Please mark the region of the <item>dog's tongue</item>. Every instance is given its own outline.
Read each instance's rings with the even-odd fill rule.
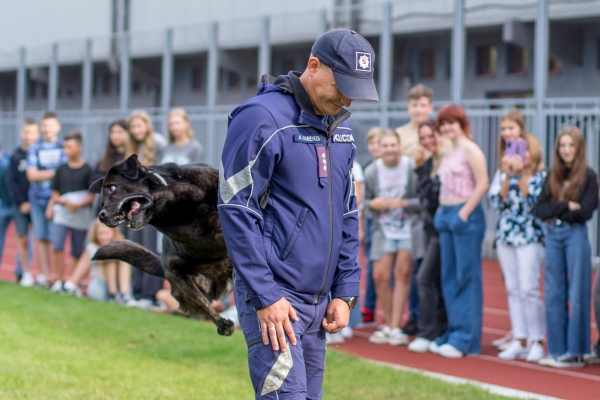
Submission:
[[[137,201],[133,201],[131,205],[131,210],[128,212],[127,217],[130,220],[137,211],[139,210],[140,206],[140,205]]]

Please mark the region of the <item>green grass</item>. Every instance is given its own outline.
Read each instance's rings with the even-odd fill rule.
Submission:
[[[0,282],[0,399],[253,399],[246,363],[246,347],[240,330],[228,338],[217,335],[215,326],[205,322],[126,308],[115,305],[53,294],[40,289],[21,288],[11,283]],[[474,386],[449,384],[419,375],[372,364],[341,352],[329,350],[327,355],[324,399],[506,399],[488,393]]]

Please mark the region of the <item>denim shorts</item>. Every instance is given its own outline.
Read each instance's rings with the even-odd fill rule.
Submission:
[[[109,295],[107,282],[99,277],[92,273],[90,281],[87,290],[87,298],[98,301],[108,301]]]
[[[28,234],[29,230],[29,225],[31,222],[31,214],[22,214],[19,209],[18,205],[13,205],[13,214],[15,225],[17,236],[24,236]]]
[[[53,224],[53,247],[54,251],[60,251],[64,250],[65,243],[67,235],[71,232],[71,253],[72,257],[76,258],[80,258],[82,254],[84,247],[87,231],[85,230],[78,230],[74,229],[61,225],[57,224]]]
[[[412,242],[410,238],[407,239],[385,239],[383,246],[383,254],[395,253],[399,250],[405,250],[412,251]]]
[[[31,202],[31,219],[34,231],[34,235],[37,240],[43,240],[52,241],[52,222],[45,218],[46,203],[44,205]]]

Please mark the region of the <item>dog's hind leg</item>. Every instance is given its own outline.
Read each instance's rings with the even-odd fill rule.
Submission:
[[[132,265],[140,270],[159,277],[164,278],[164,273],[159,256],[155,254],[138,244],[128,240],[124,240],[110,243],[99,248],[93,256],[91,260],[120,260]]]

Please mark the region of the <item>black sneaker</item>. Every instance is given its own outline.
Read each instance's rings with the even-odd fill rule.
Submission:
[[[541,365],[556,368],[583,368],[585,365],[585,363],[582,355],[572,355],[566,352],[565,354],[557,356],[546,357],[540,360],[539,363]]]
[[[410,319],[409,320],[401,329],[403,333],[409,336],[414,336],[416,335],[418,330],[417,321]]]

